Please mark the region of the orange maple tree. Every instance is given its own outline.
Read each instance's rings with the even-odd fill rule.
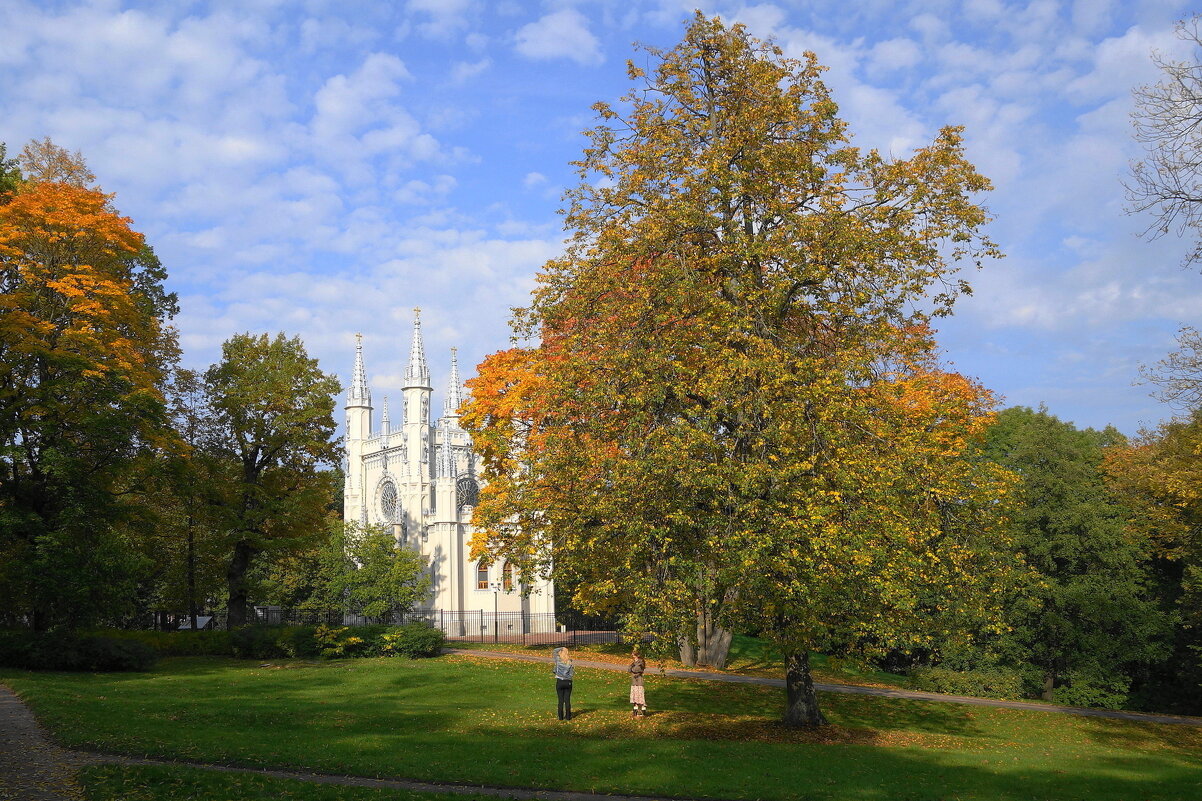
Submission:
[[[110,523],[122,514],[118,480],[135,455],[166,435],[162,386],[177,354],[175,335],[162,316],[173,308],[174,298],[161,292],[161,268],[129,221],[113,210],[111,196],[76,184],[25,177],[0,207],[0,414],[0,512],[4,569],[0,585],[14,614],[32,614],[39,625],[46,625],[87,608],[109,592],[97,577],[100,563],[121,550],[112,544]]]

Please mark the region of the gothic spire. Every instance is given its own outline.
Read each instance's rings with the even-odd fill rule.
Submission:
[[[463,403],[463,394],[457,360],[457,348],[451,348],[451,361],[449,385],[446,397],[444,401],[444,416],[458,418],[459,414],[458,409]]]
[[[425,357],[420,316],[420,308],[414,308],[415,315],[409,362],[405,373],[406,387],[417,387],[430,388],[430,376]]]
[[[383,400],[382,416],[381,421],[381,433],[386,437],[390,432],[390,423],[388,399],[386,395]]]
[[[348,406],[371,406],[370,393],[367,382],[362,351],[362,334],[356,334],[356,353],[351,384],[348,391]]]

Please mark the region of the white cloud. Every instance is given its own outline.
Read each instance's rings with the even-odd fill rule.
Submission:
[[[451,73],[451,81],[456,84],[461,84],[474,78],[486,71],[492,64],[491,59],[486,58],[473,62],[456,62],[453,67]]]
[[[435,39],[447,39],[459,31],[471,27],[472,14],[475,10],[475,3],[471,0],[409,0],[405,7],[408,11],[424,21],[418,24],[417,29],[424,36]]]
[[[599,40],[589,31],[587,18],[579,12],[569,8],[548,14],[518,30],[516,37],[516,51],[527,58],[539,60],[567,58],[583,65],[595,65],[604,62]]]

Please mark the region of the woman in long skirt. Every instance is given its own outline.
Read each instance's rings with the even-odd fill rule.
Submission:
[[[632,717],[644,717],[646,713],[646,706],[643,675],[646,667],[645,661],[636,647],[632,654],[632,661],[629,667],[629,671],[631,675],[630,700],[632,707]]]

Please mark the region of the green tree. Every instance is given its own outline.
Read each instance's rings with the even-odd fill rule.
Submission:
[[[1013,500],[1012,522],[1014,539],[1033,572],[1030,583],[1010,602],[1012,631],[1000,640],[1003,658],[1013,663],[1038,668],[1044,698],[1117,705],[1125,701],[1133,665],[1150,664],[1164,657],[1173,619],[1160,606],[1150,579],[1151,546],[1146,537],[1132,536],[1127,527],[1129,513],[1103,481],[1103,444],[1121,448],[1126,441],[1115,429],[1082,431],[1042,410],[1016,407],[1003,411],[986,435],[985,455],[1020,476]]]
[[[133,530],[123,525],[137,512],[129,484],[136,461],[172,439],[162,398],[164,386],[177,354],[175,333],[165,322],[174,310],[161,286],[162,269],[147,275],[137,257],[145,248],[144,239],[112,208],[111,197],[97,190],[27,175],[0,207],[0,419],[0,587],[10,619],[31,619],[37,628],[63,624],[79,625],[129,612],[136,582],[148,567],[130,540]],[[53,156],[53,144],[43,143],[41,151]]]
[[[271,567],[265,582],[266,596],[272,603],[304,613],[348,613],[384,620],[395,614],[405,614],[428,595],[430,584],[427,559],[413,549],[398,547],[393,536],[379,526],[361,526],[357,523],[335,520],[330,523],[327,537],[318,547],[277,560]]]
[[[16,160],[7,157],[7,145],[0,141],[0,203],[4,203],[17,189],[22,179]]]
[[[657,64],[651,76],[630,65],[636,87],[617,109],[601,102],[565,220],[572,237],[565,256],[546,264],[530,307],[517,315],[516,330],[539,346],[498,354],[483,364],[465,418],[483,455],[488,484],[476,509],[477,552],[489,551],[530,571],[551,569],[577,590],[573,604],[587,611],[620,611],[632,629],[677,636],[704,653],[735,627],[762,631],[786,654],[786,723],[823,723],[809,673],[809,652],[860,639],[932,638],[947,627],[988,620],[1006,551],[995,512],[1004,472],[966,457],[988,420],[992,399],[980,386],[939,369],[924,307],[945,314],[966,284],[953,276],[959,263],[997,254],[980,232],[988,217],[969,195],[990,186],[963,157],[959,129],[948,128],[907,160],[853,148],[812,53],[795,62],[772,45],[698,14],[676,49],[650,52]]]
[[[223,344],[223,360],[205,372],[204,384],[213,418],[213,438],[208,448],[225,461],[225,518],[219,526],[227,538],[227,574],[229,626],[245,625],[248,618],[248,572],[260,557],[300,550],[311,544],[324,531],[329,500],[335,491],[330,472],[318,469],[321,464],[336,465],[339,455],[333,416],[334,395],[341,389],[336,377],[321,372],[316,360],[309,358],[299,337],[238,334]]]

